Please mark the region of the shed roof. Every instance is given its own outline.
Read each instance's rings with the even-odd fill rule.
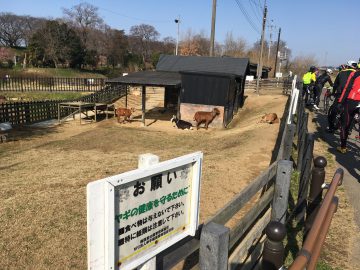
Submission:
[[[177,87],[181,85],[181,77],[179,73],[175,72],[153,71],[143,71],[139,72],[131,73],[126,76],[116,78],[112,79],[106,80],[107,83],[120,83],[133,85],[137,85],[160,86],[173,86]]]
[[[245,77],[249,62],[248,58],[219,57],[188,56],[162,55],[161,55],[155,70],[160,71],[173,71],[171,72],[190,71],[211,72],[220,73],[230,74]]]

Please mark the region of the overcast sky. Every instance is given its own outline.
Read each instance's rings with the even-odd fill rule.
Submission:
[[[268,12],[268,26],[273,19],[272,41],[276,42],[279,26],[282,30],[281,37],[292,51],[293,56],[314,56],[320,65],[338,65],[349,60],[358,60],[360,56],[360,38],[358,24],[360,5],[360,0],[348,0],[344,1],[326,0],[311,1],[307,0],[267,0]],[[180,16],[180,37],[190,29],[195,33],[203,31],[210,37],[212,0],[96,0],[87,0],[86,2],[98,7],[100,16],[104,19],[105,23],[116,29],[124,29],[127,34],[131,26],[143,23],[153,25],[161,35],[161,39],[168,36],[176,38],[177,28],[174,19]],[[217,42],[223,42],[227,32],[232,32],[235,38],[243,38],[251,45],[260,38],[262,9],[264,4],[264,0],[217,0],[216,34],[215,38]],[[69,8],[85,1],[57,0],[18,0],[14,1],[0,0],[1,12],[11,12],[18,15],[29,15],[39,17],[54,18],[63,17],[62,8]],[[267,26],[266,37],[268,41],[270,32]]]

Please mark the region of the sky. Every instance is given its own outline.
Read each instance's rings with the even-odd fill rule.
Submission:
[[[234,38],[244,38],[250,46],[260,38],[262,9],[265,1],[268,9],[267,23],[265,38],[270,40],[270,23],[272,19],[272,41],[276,43],[279,27],[281,27],[281,39],[287,43],[287,47],[292,51],[292,58],[299,56],[314,57],[321,66],[337,66],[350,60],[358,61],[360,54],[360,38],[358,24],[360,1],[356,0],[337,1],[333,0],[319,0],[315,1],[307,0],[217,0],[215,37],[215,41],[223,43],[227,33],[231,32]],[[105,23],[116,29],[121,29],[128,33],[132,25],[147,24],[152,25],[161,34],[160,39],[170,36],[176,39],[177,35],[177,24],[173,21],[180,16],[180,39],[191,29],[192,33],[204,32],[209,38],[211,30],[212,0],[90,0],[86,1],[56,0],[18,0],[14,1],[0,0],[0,12],[9,12],[19,15],[30,15],[35,17],[58,18],[63,16],[63,8],[70,8],[82,2],[86,2],[99,8],[99,15],[104,19]]]

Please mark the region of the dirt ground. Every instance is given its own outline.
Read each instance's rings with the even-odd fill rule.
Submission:
[[[145,127],[141,127],[141,123],[135,119],[132,123],[118,124],[114,118],[93,123],[87,123],[80,125],[78,121],[72,121],[46,128],[35,127],[24,129],[17,129],[10,133],[9,141],[0,145],[0,269],[85,269],[87,264],[86,229],[86,186],[89,182],[137,168],[138,155],[146,153],[152,153],[159,156],[161,161],[197,151],[204,152],[204,158],[201,187],[200,222],[206,220],[248,184],[262,171],[268,166],[278,133],[279,124],[258,123],[264,113],[277,113],[281,118],[287,97],[280,94],[259,95],[249,92],[244,106],[238,113],[227,129],[205,129],[186,131],[175,129],[169,121],[173,113],[161,113],[161,120],[147,119]]]

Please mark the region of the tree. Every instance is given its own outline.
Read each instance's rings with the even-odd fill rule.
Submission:
[[[20,17],[10,13],[0,13],[0,44],[5,45],[3,46],[14,47],[19,46],[22,44],[23,38],[22,23],[22,19]]]
[[[29,39],[34,32],[38,29],[44,24],[46,20],[42,18],[36,18],[29,16],[21,16],[15,15],[11,13],[0,13],[0,44],[9,47],[27,46]]]
[[[88,34],[91,29],[98,29],[102,27],[103,23],[103,19],[99,16],[98,12],[98,8],[90,4],[86,3],[81,3],[74,6],[70,9],[63,8],[63,14],[65,15],[65,19],[71,23],[76,29],[78,29],[83,42],[88,47]]]
[[[192,29],[189,29],[186,34],[186,35],[182,40],[180,44],[180,54],[183,55],[192,55],[203,56],[207,56],[209,55],[210,43],[210,39],[205,36],[204,32],[200,32],[199,34],[193,34],[191,30]]]
[[[240,38],[236,40],[233,37],[232,32],[228,32],[226,35],[225,41],[223,49],[224,49],[223,54],[228,56],[237,57],[245,57],[246,55],[246,50],[247,44],[245,40],[241,38]]]
[[[142,25],[136,25],[131,27],[130,30],[130,35],[133,39],[130,39],[131,44],[135,52],[141,55],[142,55],[143,59],[144,62],[148,61],[150,57],[151,53],[151,43],[157,40],[160,34],[158,32],[153,26],[145,24],[140,24]]]
[[[37,31],[32,37],[30,41],[29,47],[31,62],[36,66],[53,66],[57,68],[60,65],[66,65],[72,67],[81,67],[84,61],[84,48],[78,35],[64,23],[60,23],[56,21],[48,21],[45,26]]]
[[[127,39],[123,30],[108,30],[107,33],[107,50],[106,52],[108,64],[115,68],[115,66],[120,65],[124,65],[127,46],[128,44]]]
[[[317,66],[318,64],[316,59],[314,55],[302,55],[294,58],[293,60],[289,61],[288,68],[290,70],[295,74],[297,74],[300,76],[308,71],[310,66]]]

